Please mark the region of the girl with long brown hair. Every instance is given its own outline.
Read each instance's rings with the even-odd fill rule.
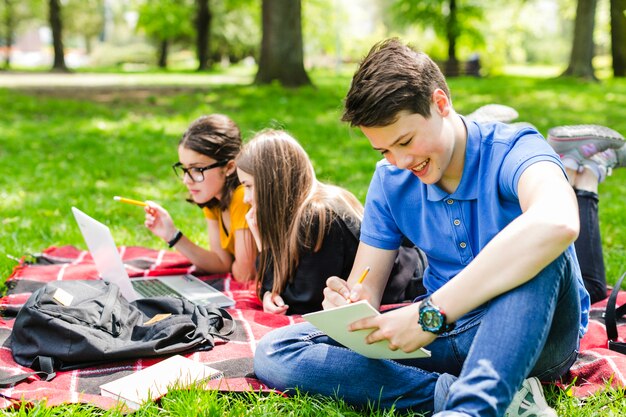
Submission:
[[[244,200],[252,206],[246,217],[260,252],[258,273],[259,279],[259,295],[263,302],[264,311],[279,314],[302,314],[321,309],[326,279],[331,276],[347,277],[351,270],[358,243],[359,228],[363,213],[363,206],[353,194],[343,188],[318,181],[308,155],[299,143],[285,131],[265,130],[258,134],[244,146],[236,161],[238,176],[244,188]],[[409,257],[409,267],[400,268],[412,279],[417,265],[417,251],[413,249],[414,256]],[[387,286],[396,300],[405,298],[406,280],[400,288],[396,285]]]

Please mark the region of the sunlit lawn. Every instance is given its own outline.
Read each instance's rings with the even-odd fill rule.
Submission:
[[[379,158],[359,132],[339,122],[343,97],[349,85],[349,77],[314,73],[315,88],[288,90],[275,86],[256,87],[244,84],[209,84],[206,75],[185,74],[159,75],[157,82],[142,82],[142,90],[130,89],[115,91],[110,87],[95,89],[70,87],[24,91],[0,89],[0,210],[1,216],[0,277],[6,278],[17,263],[11,259],[38,252],[51,245],[85,246],[69,210],[74,205],[110,225],[118,244],[162,248],[163,244],[143,227],[142,209],[113,202],[114,194],[157,201],[170,210],[178,227],[195,240],[205,242],[203,221],[197,209],[184,202],[184,189],[172,173],[170,166],[176,159],[176,143],[188,123],[200,115],[215,112],[227,113],[239,123],[246,139],[265,127],[285,128],[300,140],[309,153],[320,179],[345,186],[363,200],[374,164]],[[626,80],[608,80],[595,84],[576,81],[518,77],[487,79],[462,78],[450,80],[454,106],[461,113],[468,113],[486,103],[508,104],[518,110],[521,121],[532,122],[545,134],[550,127],[563,124],[594,123],[606,125],[626,134]],[[608,277],[612,283],[626,268],[626,213],[623,202],[626,189],[626,169],[617,171],[601,187],[600,215]],[[282,410],[291,415],[351,415],[349,408],[310,399],[287,400],[279,396],[246,398],[225,396],[222,401],[238,412],[228,415],[276,415]],[[556,392],[550,397],[566,416],[606,415],[590,404],[580,409],[576,400]],[[168,412],[172,415],[223,415],[225,409],[205,414],[207,401],[195,397],[184,400]],[[598,401],[624,406],[622,392],[601,395]],[[58,415],[94,415],[95,411],[70,407],[60,410]],[[185,85],[178,89],[164,88],[172,83]],[[309,407],[293,406],[302,400]],[[146,84],[159,84],[161,88],[148,88]],[[234,406],[242,401],[250,407]],[[610,394],[622,398],[616,402]]]

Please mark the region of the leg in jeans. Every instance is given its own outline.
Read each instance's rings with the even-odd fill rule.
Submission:
[[[441,372],[456,375],[460,373],[465,356],[470,347],[480,321],[480,314],[468,320],[446,335],[439,337],[426,348],[433,354],[430,358],[397,361],[369,359],[340,345],[308,323],[302,323],[277,329],[267,334],[260,342],[256,350],[254,361],[255,374],[266,385],[283,391],[296,388],[305,392],[341,398],[352,405],[363,406],[375,404],[387,410],[393,407],[401,410],[432,411],[437,381]]]
[[[449,334],[439,337],[427,347],[432,353],[432,358],[407,361],[375,360],[366,358],[340,346],[308,324],[301,324],[275,330],[262,339],[255,355],[255,370],[257,377],[267,385],[279,389],[298,388],[304,391],[331,396],[337,395],[349,403],[357,405],[378,404],[383,408],[410,409],[417,411],[433,411],[436,401],[464,414],[448,414],[453,415],[488,416],[503,412],[517,389],[536,363],[548,333],[550,333],[550,357],[540,361],[544,366],[536,372],[551,372],[559,375],[567,369],[570,357],[574,357],[578,338],[579,303],[576,285],[569,282],[568,258],[563,255],[532,281],[494,300],[489,305],[485,313],[465,322]],[[461,379],[450,388],[450,392],[437,392],[437,381],[442,373],[458,375],[462,368]],[[551,330],[551,324],[557,302],[563,316]],[[567,337],[560,333],[561,329],[566,329]],[[463,365],[466,356],[470,362]]]
[[[607,297],[606,279],[598,217],[598,195],[593,192],[576,189],[576,194],[579,207],[580,223],[580,233],[578,238],[575,243],[575,247],[581,270],[585,286],[590,295],[592,304]]]
[[[527,283],[490,301],[458,380],[450,386],[444,410],[436,416],[499,416],[503,414],[513,396],[527,376],[537,376],[542,379],[556,379],[567,371],[577,356],[580,303],[577,284],[571,269],[573,260],[567,251]]]

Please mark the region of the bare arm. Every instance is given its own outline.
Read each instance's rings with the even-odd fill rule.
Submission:
[[[375,248],[360,241],[353,266],[347,281],[337,277],[330,277],[327,281],[326,287],[324,290],[324,300],[322,304],[325,310],[326,309],[349,303],[348,298],[352,301],[357,301],[361,299],[367,299],[375,307],[379,307],[381,298],[394,262],[397,252],[396,250],[387,250]],[[356,284],[366,266],[371,270],[362,284]]]
[[[527,168],[520,178],[518,189],[520,203],[523,213],[495,236],[492,240],[464,270],[438,290],[433,296],[433,301],[447,312],[452,322],[485,302],[530,280],[555,259],[577,238],[579,230],[579,215],[574,192],[558,166],[550,162],[539,162]]]
[[[256,279],[256,269],[255,262],[258,253],[253,235],[249,229],[240,229],[235,231],[235,258],[232,264],[232,274],[236,281],[241,282],[245,282]]]
[[[198,270],[208,273],[224,273],[231,272],[231,268],[233,263],[233,256],[221,247],[219,235],[219,225],[217,220],[207,219],[207,225],[210,251],[196,244],[184,236],[180,240],[175,246],[177,250],[191,261],[195,265]]]
[[[208,237],[211,250],[208,250],[196,244],[184,236],[174,245],[175,249],[185,256],[198,270],[210,273],[225,273],[230,272],[233,265],[233,256],[221,247],[218,221],[213,219],[207,219],[207,225]],[[175,236],[177,229],[168,211],[156,203],[148,200],[148,205],[145,209],[145,226],[154,234],[167,242]],[[240,249],[243,257],[247,247],[242,245],[244,249]],[[254,267],[254,259],[252,259],[252,267]],[[236,236],[237,242],[241,236]],[[244,268],[240,271],[245,274]],[[245,241],[245,237],[240,240]],[[252,241],[251,237],[248,241]]]

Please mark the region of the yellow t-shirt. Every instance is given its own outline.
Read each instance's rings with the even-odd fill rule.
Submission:
[[[226,231],[221,214],[221,209],[218,207],[209,208],[204,206],[203,211],[206,218],[218,221],[220,233],[220,243],[222,248],[233,255],[235,254],[235,231],[242,229],[249,229],[245,217],[246,213],[250,210],[251,206],[243,201],[244,193],[244,187],[241,185],[234,190],[228,210],[230,215],[230,231]]]

